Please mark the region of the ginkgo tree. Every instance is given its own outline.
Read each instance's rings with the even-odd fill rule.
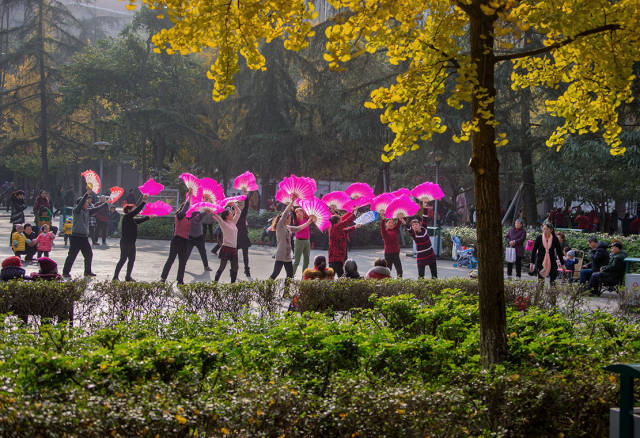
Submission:
[[[501,235],[498,162],[496,148],[508,144],[494,117],[495,91],[494,81],[496,64],[507,61],[513,62],[512,88],[553,87],[558,89],[557,98],[546,101],[546,111],[559,119],[559,124],[546,143],[559,149],[568,136],[588,132],[601,133],[613,154],[625,153],[619,137],[618,107],[631,98],[632,63],[640,58],[640,1],[630,0],[327,0],[338,12],[325,32],[328,39],[325,58],[332,69],[340,69],[353,58],[366,53],[384,52],[389,63],[408,66],[392,85],[374,90],[365,106],[382,110],[381,119],[396,134],[393,142],[385,146],[382,161],[388,161],[417,148],[418,142],[430,140],[433,134],[450,130],[453,141],[472,141],[472,154],[469,165],[473,171],[477,213],[479,274],[480,345],[483,361],[489,365],[503,360],[507,350]],[[286,49],[297,50],[305,47],[314,32],[312,24],[316,14],[313,0],[142,0],[162,16],[167,15],[174,23],[173,27],[160,31],[153,39],[157,50],[185,54],[211,48],[217,56],[207,75],[213,82],[213,98],[218,101],[235,92],[234,76],[238,71],[239,56],[244,57],[250,69],[265,69],[265,60],[260,48],[277,38],[283,39]],[[462,109],[467,104],[471,104],[471,117],[459,126],[446,126],[438,115],[438,103],[443,100],[453,108]],[[526,31],[535,32],[542,43],[539,47],[523,49],[522,40]],[[456,81],[454,87],[445,86],[448,79]]]

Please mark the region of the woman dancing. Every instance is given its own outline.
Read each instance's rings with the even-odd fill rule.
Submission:
[[[291,237],[292,233],[296,233],[308,227],[311,223],[315,221],[315,217],[309,217],[305,223],[297,226],[291,226],[291,215],[294,199],[289,204],[283,212],[274,219],[277,245],[274,268],[270,278],[273,279],[277,278],[284,266],[287,278],[293,278],[293,267],[291,254],[292,250],[291,245]]]

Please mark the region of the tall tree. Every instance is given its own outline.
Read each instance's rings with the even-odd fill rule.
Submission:
[[[17,24],[8,26],[5,31],[11,42],[8,45],[7,56],[3,57],[2,69],[14,78],[13,83],[3,91],[14,99],[4,99],[3,110],[11,117],[19,116],[24,121],[33,119],[34,132],[17,131],[14,124],[4,125],[6,145],[10,147],[16,143],[37,145],[40,152],[40,176],[44,185],[49,185],[49,149],[52,135],[59,126],[53,127],[51,121],[51,113],[57,105],[59,95],[56,90],[60,76],[59,66],[75,51],[81,47],[82,43],[75,35],[80,32],[80,24],[63,4],[55,0],[22,0],[13,2],[13,19]],[[18,20],[17,12],[22,12],[23,16]]]
[[[564,118],[564,123],[555,130],[548,142],[557,148],[574,132],[590,131],[601,132],[614,154],[624,153],[620,143],[617,109],[630,95],[633,62],[640,58],[637,29],[640,22],[640,6],[636,0],[524,0],[428,0],[421,2],[330,0],[331,6],[345,12],[334,17],[334,25],[328,28],[327,60],[333,69],[366,52],[384,51],[392,64],[408,62],[407,71],[398,76],[395,84],[372,91],[368,108],[386,108],[380,120],[389,125],[396,135],[394,141],[384,148],[383,160],[388,161],[417,147],[417,142],[447,129],[437,114],[437,100],[446,90],[444,83],[453,70],[457,73],[457,86],[447,101],[452,107],[459,107],[464,100],[472,104],[472,118],[463,124],[453,140],[468,140],[472,135],[472,156],[470,162],[474,177],[478,229],[480,337],[481,353],[485,364],[503,361],[506,352],[504,284],[501,264],[495,262],[502,257],[499,187],[499,164],[495,146],[506,144],[505,134],[496,137],[495,104],[495,69],[498,62],[513,61],[520,74],[513,76],[514,87],[563,84],[565,91],[558,99],[547,101],[547,111]],[[208,74],[214,81],[213,98],[221,99],[235,92],[233,77],[238,72],[238,56],[242,54],[250,68],[261,69],[266,65],[260,45],[282,37],[287,49],[301,49],[313,33],[311,22],[316,16],[313,2],[305,0],[190,0],[143,0],[154,8],[165,8],[176,25],[154,36],[155,44],[171,53],[198,51],[206,46],[216,48],[218,55]],[[530,28],[544,35],[544,45],[531,50],[513,50],[512,40]]]

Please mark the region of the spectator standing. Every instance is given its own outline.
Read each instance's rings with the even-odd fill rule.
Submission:
[[[547,221],[543,226],[543,233],[536,238],[532,252],[531,257],[530,271],[533,271],[535,266],[539,279],[543,280],[548,277],[552,285],[557,277],[558,267],[556,260],[559,260],[562,266],[564,263],[563,254],[561,246],[557,236],[555,235],[553,225]]]
[[[523,226],[521,219],[516,219],[514,226],[509,231],[506,236],[506,245],[515,249],[516,257],[515,262],[507,262],[507,276],[511,278],[514,264],[515,264],[516,277],[521,279],[521,265],[524,252],[524,243],[526,239],[526,232]]]

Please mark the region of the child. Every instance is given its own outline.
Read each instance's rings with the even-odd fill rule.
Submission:
[[[408,225],[404,217],[401,218],[402,223],[407,226],[407,230],[415,242],[417,251],[417,257],[418,277],[422,279],[425,275],[425,270],[426,266],[429,266],[432,278],[437,278],[437,267],[435,254],[432,248],[431,242],[427,229],[429,217],[426,213],[427,205],[427,201],[423,202],[422,217],[422,221],[414,218]]]
[[[573,277],[573,275],[575,270],[575,266],[578,260],[575,256],[576,254],[575,250],[572,249],[566,252],[565,261],[565,268],[568,272],[567,271],[569,282]]]
[[[37,243],[37,257],[38,259],[44,254],[45,257],[49,257],[49,253],[52,247],[52,243],[55,238],[55,234],[49,231],[49,226],[45,222],[42,226],[42,232],[37,236],[35,240]]]
[[[42,207],[37,213],[36,222],[39,229],[42,229],[45,224],[47,225],[50,230],[53,215],[50,209],[46,207]]]
[[[12,242],[11,246],[15,256],[19,258],[25,253],[26,247],[26,237],[24,234],[24,226],[21,224],[15,224],[15,230],[11,236],[11,242]]]
[[[63,224],[64,242],[64,246],[67,247],[69,238],[72,232],[73,221],[73,217],[70,217],[65,220],[64,226]]]

